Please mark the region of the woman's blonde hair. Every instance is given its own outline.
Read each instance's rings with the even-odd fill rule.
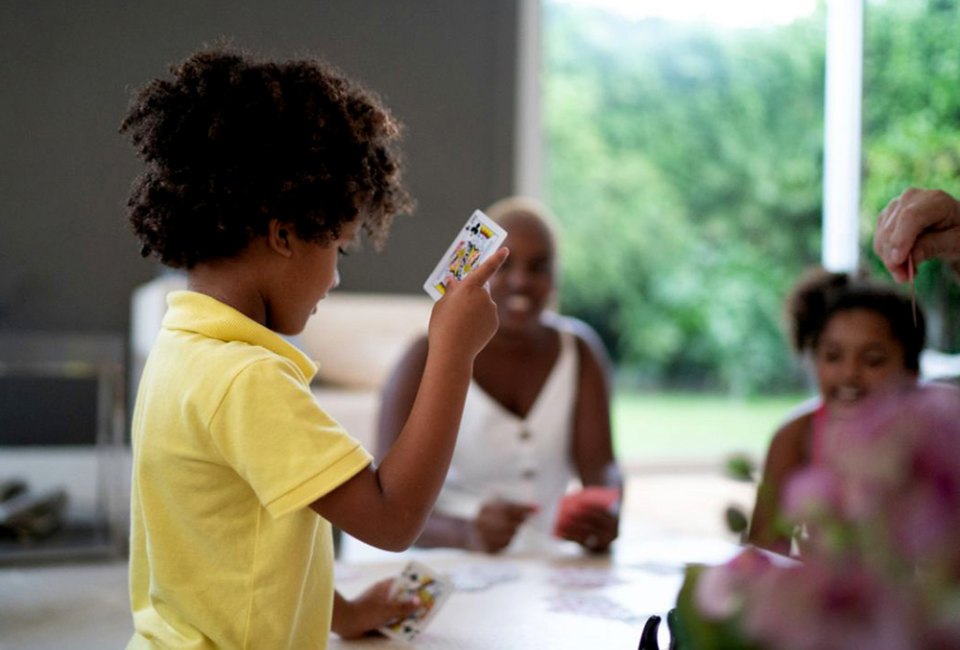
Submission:
[[[523,196],[511,196],[499,200],[490,205],[484,212],[497,223],[501,223],[511,217],[521,215],[531,217],[543,226],[548,235],[553,255],[553,275],[554,289],[553,294],[548,304],[548,308],[553,311],[558,311],[558,293],[556,289],[560,281],[560,257],[558,247],[559,224],[552,212],[542,201],[531,197]],[[506,244],[509,248],[509,235]]]
[[[511,216],[522,214],[534,217],[545,226],[553,241],[554,249],[557,244],[558,224],[556,218],[547,206],[539,200],[531,197],[521,196],[511,196],[499,200],[490,205],[485,211],[488,216],[498,223]]]

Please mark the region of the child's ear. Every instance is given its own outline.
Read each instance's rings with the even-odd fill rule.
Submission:
[[[290,226],[272,218],[268,223],[267,241],[269,248],[274,251],[285,257],[290,257],[293,253],[291,242],[293,235]]]

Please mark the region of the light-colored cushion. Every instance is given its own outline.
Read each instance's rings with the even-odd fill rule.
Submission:
[[[329,385],[320,385],[314,384],[311,388],[313,394],[320,407],[344,427],[350,435],[359,441],[371,454],[376,452],[376,434],[380,403],[379,393],[372,390],[358,390]]]
[[[294,340],[319,366],[317,380],[327,384],[357,389],[379,389],[409,345],[418,337],[426,333],[433,302],[427,295],[405,295],[332,292],[318,306],[317,313],[311,317],[304,331]]]
[[[356,390],[378,390],[405,350],[416,337],[426,333],[433,302],[428,296],[340,292],[334,291],[319,304],[317,313],[310,318],[303,333],[291,340],[320,365],[316,380],[324,385]],[[131,303],[131,341],[132,355],[131,394],[135,394],[143,364],[160,328],[160,323],[166,311],[166,296],[169,292],[186,288],[186,278],[181,274],[167,274],[138,287],[133,293]]]
[[[162,321],[167,309],[166,297],[169,292],[187,289],[187,278],[183,273],[169,272],[135,288],[131,296],[130,346],[131,350],[130,395],[135,396],[143,368],[149,353],[161,328]]]

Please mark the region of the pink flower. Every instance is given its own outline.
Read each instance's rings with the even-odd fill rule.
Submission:
[[[886,395],[853,418],[831,422],[824,441],[822,462],[796,474],[783,491],[784,514],[795,523],[806,525],[811,536],[803,548],[804,564],[788,567],[776,565],[759,552],[750,548],[726,565],[702,571],[694,592],[694,604],[705,619],[738,623],[745,644],[784,650],[960,650],[960,390],[926,386],[916,390]]]
[[[743,604],[743,593],[748,586],[772,567],[770,559],[759,550],[749,547],[725,564],[705,569],[699,576],[694,594],[694,603],[700,613],[708,620],[722,620],[730,617],[737,613]]]
[[[914,487],[898,497],[891,505],[890,520],[890,532],[893,545],[904,558],[916,564],[927,564],[931,561],[938,563],[944,559],[944,554],[956,549],[958,541],[958,513],[954,504],[951,508],[951,499],[945,499],[929,486],[921,484]]]
[[[822,466],[811,466],[796,473],[786,485],[783,498],[783,510],[786,517],[795,523],[802,523],[811,519],[818,519],[832,515],[840,515],[843,511],[843,504],[841,498],[841,484],[835,473]]]
[[[875,576],[854,565],[839,566],[816,563],[806,563],[800,567],[775,569],[759,577],[748,592],[743,618],[743,628],[748,637],[769,647],[784,650],[901,650],[921,647],[919,626],[911,603]]]
[[[846,454],[856,459],[845,463],[839,458],[831,458],[831,465],[842,485],[842,499],[847,515],[846,523],[855,523],[876,543],[893,547],[903,561],[911,566],[935,563],[960,563],[960,546],[956,542],[960,533],[960,392],[951,387],[927,386],[910,394],[878,406],[870,417],[849,426],[842,434],[852,443]]]

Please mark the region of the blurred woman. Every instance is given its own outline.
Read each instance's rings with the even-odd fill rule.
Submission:
[[[556,522],[558,504],[574,478],[584,486],[621,487],[611,438],[609,360],[597,333],[581,321],[551,312],[556,286],[556,246],[554,221],[542,204],[528,198],[511,197],[492,205],[486,213],[507,230],[510,256],[490,282],[491,294],[498,307],[500,330],[476,358],[454,458],[444,488],[417,544],[428,547],[456,547],[495,553],[507,548],[528,550],[548,548],[554,535],[576,542],[591,551],[605,551],[618,534],[619,509],[586,499]],[[427,355],[427,341],[424,337],[410,346],[384,388],[379,427],[379,456],[388,452],[411,408]]]

